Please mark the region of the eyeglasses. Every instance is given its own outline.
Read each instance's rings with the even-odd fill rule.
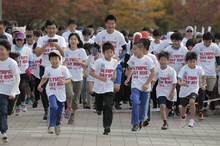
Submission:
[[[194,32],[192,30],[188,30],[185,32]]]

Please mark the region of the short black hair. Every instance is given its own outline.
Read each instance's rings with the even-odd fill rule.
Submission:
[[[10,50],[11,51],[11,45],[8,40],[0,39],[0,44],[2,47],[3,45],[5,49],[9,51]],[[10,51],[9,56],[9,57],[15,60],[16,60],[17,57],[21,55],[19,53],[11,52]]]
[[[45,30],[45,26],[42,26],[41,29],[41,31],[44,31]]]
[[[147,52],[149,49],[149,45],[150,47],[151,41],[149,39],[145,38],[141,38],[139,41],[144,45],[144,50],[146,47]]]
[[[6,26],[5,25],[4,21],[0,21],[0,25]]]
[[[29,24],[26,26],[26,30],[34,30],[34,28],[32,24]]]
[[[26,34],[26,38],[34,38],[34,34]]]
[[[59,60],[61,60],[61,57],[55,53],[53,51],[52,53],[49,53],[48,57],[49,55],[49,61],[51,57],[59,57]]]
[[[133,37],[133,33],[129,33],[128,36],[129,37]]]
[[[10,25],[9,21],[8,20],[4,20],[3,22],[5,27],[6,26]]]
[[[89,35],[90,37],[91,33],[90,30],[87,28],[82,31],[82,35]]]
[[[76,18],[72,18],[68,20],[68,27],[70,24],[74,24],[77,25],[78,21]]]
[[[143,48],[144,50],[144,46],[142,42],[138,41],[133,44],[140,49]]]
[[[105,23],[109,20],[114,20],[116,24],[116,20],[117,20],[115,16],[113,15],[108,15],[105,19]]]
[[[215,39],[220,39],[220,32],[216,32],[214,36]]]
[[[125,40],[128,44],[128,40],[126,36],[128,36],[128,31],[125,29],[124,29],[120,31],[123,35],[125,39]]]
[[[33,45],[32,49],[33,49],[37,48],[37,44],[36,41]]]
[[[183,36],[180,32],[175,32],[171,35],[170,39],[171,37],[171,40],[181,40],[182,42]]]
[[[102,49],[103,53],[108,50],[110,49],[111,50],[114,52],[114,48],[115,49],[113,44],[110,42],[106,42],[102,45]]]
[[[86,51],[87,49],[90,55],[91,54],[90,49],[92,48],[92,44],[88,43],[85,43],[83,46],[83,47]]]
[[[213,40],[214,38],[214,36],[212,32],[205,32],[203,35],[203,40]]]
[[[192,51],[191,52],[187,52],[185,59],[186,58],[185,60],[187,61],[190,60],[195,60],[193,59],[197,60],[197,53]]]
[[[93,24],[91,24],[86,27],[88,28],[93,28],[94,30],[94,28]]]
[[[58,31],[65,30],[67,28],[63,25],[61,25],[60,27],[59,25]]]
[[[193,46],[193,47],[197,44],[197,40],[194,38],[190,38],[192,39],[188,39],[186,43],[186,47],[188,48],[188,46]]]
[[[54,19],[47,19],[45,25],[46,29],[48,25],[53,25],[53,23],[56,27],[57,29],[58,26],[57,21]]]
[[[36,30],[32,33],[37,37],[41,37],[42,35],[42,31],[40,30]]]
[[[77,40],[78,38],[79,44],[77,46],[78,48],[82,48],[83,46],[83,44],[79,36],[79,34],[75,33],[71,33],[69,36],[68,41],[73,35],[76,36]],[[69,47],[70,49],[70,45],[69,43]]]
[[[147,31],[151,33],[153,33],[153,32],[149,27],[145,26],[142,30],[143,31]]]
[[[18,22],[13,20],[12,22],[11,20],[11,26],[15,25],[13,26],[18,27]]]
[[[163,57],[167,58],[168,61],[170,57],[170,53],[166,51],[164,51],[162,50],[158,55],[158,57],[159,61],[161,57]]]
[[[162,34],[161,30],[159,29],[155,29],[153,32],[153,36],[161,36]]]
[[[7,36],[3,34],[0,34],[0,40],[7,40]]]

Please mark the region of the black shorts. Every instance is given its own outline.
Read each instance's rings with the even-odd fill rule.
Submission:
[[[192,99],[196,100],[196,99],[198,95],[196,93],[192,93],[186,97],[182,98],[180,98],[180,104],[184,107],[185,107],[189,104],[189,100]]]
[[[172,109],[173,102],[168,100],[167,99],[165,96],[162,96],[158,97],[159,106],[161,104],[165,104],[167,109]]]

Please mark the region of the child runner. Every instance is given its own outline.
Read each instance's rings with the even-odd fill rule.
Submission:
[[[188,103],[190,106],[190,110],[191,116],[188,127],[193,127],[195,122],[194,120],[195,112],[195,101],[198,95],[199,87],[199,78],[202,77],[202,90],[205,90],[205,74],[202,68],[202,67],[196,65],[197,61],[197,54],[194,52],[188,52],[186,55],[186,60],[185,58],[187,65],[181,68],[181,69],[178,76],[178,84],[181,85],[180,90],[179,96],[180,98],[180,102],[182,106],[181,113],[182,113],[181,118],[181,126],[184,127],[185,127],[186,123],[186,111]]]
[[[9,115],[13,114],[18,97],[19,93],[20,93],[18,88],[20,80],[20,69],[19,69],[16,61],[8,57],[8,56],[12,56],[16,57],[14,59],[19,56],[18,54],[10,53],[11,47],[10,43],[6,40],[0,40],[0,54],[1,52],[0,59],[0,67],[1,65],[0,74],[0,130],[2,134],[2,140],[4,143],[8,142],[8,137],[6,134],[6,130],[8,129],[7,120],[7,115]]]
[[[192,39],[188,39],[186,43],[186,46],[189,51],[191,51],[193,48],[197,43],[196,39],[194,38],[190,38]]]
[[[83,39],[82,41],[84,45],[86,43],[93,44],[94,42],[94,40],[90,39],[91,33],[89,29],[87,28],[82,31]]]
[[[150,96],[151,98],[148,98],[147,105],[146,104],[145,118],[143,122],[143,126],[145,126],[149,125],[149,123],[151,119],[151,101],[150,99],[152,98],[154,101],[156,97],[156,88],[157,84],[158,83],[154,84],[152,91],[150,94]],[[145,55],[151,58],[155,66],[156,67],[160,66],[159,65],[158,61],[155,55],[152,54],[148,52],[151,42],[150,40],[145,38],[142,38],[139,40],[142,44],[143,42],[144,48],[143,52],[144,54]]]
[[[66,98],[65,84],[70,83],[71,81],[70,77],[72,77],[69,71],[65,66],[61,65],[59,65],[61,60],[61,55],[59,51],[57,50],[52,50],[49,54],[49,59],[51,63],[51,66],[46,67],[45,70],[44,74],[40,83],[38,86],[38,89],[41,93],[43,90],[42,85],[48,80],[49,80],[47,86],[46,85],[46,90],[49,100],[50,105],[48,117],[48,132],[49,134],[53,134],[55,130],[55,135],[59,135],[61,131],[61,126],[60,128],[62,112],[64,104],[65,104]]]
[[[156,54],[156,49],[162,41],[160,40],[162,36],[162,34],[161,30],[157,29],[156,28],[153,32],[153,35],[154,41],[152,41],[149,48],[149,52],[154,54],[155,56]]]
[[[168,126],[165,109],[167,109],[168,112],[170,112],[172,108],[173,102],[175,102],[177,97],[176,96],[176,85],[177,81],[176,76],[176,71],[171,67],[166,64],[168,64],[170,55],[169,52],[167,52],[161,51],[158,55],[160,66],[158,66],[155,70],[156,74],[153,80],[152,85],[153,86],[157,80],[158,78],[158,84],[156,88],[157,96],[160,107],[160,110],[161,116],[163,120],[163,124],[161,128],[162,130],[166,130],[168,127]]]
[[[16,108],[16,115],[18,116],[20,112],[20,104],[23,112],[24,112],[28,111],[27,110],[25,103],[25,90],[30,87],[29,86],[28,84],[30,79],[32,66],[33,56],[31,50],[31,49],[24,45],[26,42],[26,40],[24,38],[24,34],[20,32],[19,32],[15,34],[15,39],[14,37],[13,43],[16,45],[12,46],[11,52],[18,52],[20,55],[17,59],[18,66],[21,72],[20,76],[21,80],[20,82],[19,89],[21,93],[20,93]],[[27,98],[30,98],[30,94],[28,95],[27,93]]]
[[[147,102],[149,93],[151,89],[151,82],[155,74],[155,69],[154,71],[155,66],[151,58],[143,54],[144,45],[140,42],[139,41],[134,43],[133,50],[134,56],[131,57],[128,62],[129,68],[128,76],[125,82],[125,86],[126,84],[127,86],[133,72],[131,87],[131,91],[132,93],[130,97],[131,98],[132,106],[132,118],[131,123],[133,126],[132,131],[138,131],[141,129],[142,125],[142,121],[144,120]]]
[[[33,92],[34,90],[34,98],[35,96],[34,101],[32,107],[35,108],[36,108],[38,104],[38,100],[40,100],[40,94],[38,90],[37,89],[38,86],[40,82],[40,75],[39,77],[40,71],[40,66],[42,61],[41,56],[37,57],[36,55],[36,51],[37,43],[34,43],[33,48],[33,59],[32,66],[32,70],[31,72],[33,77],[34,83],[33,88],[34,86],[33,90],[34,88]]]
[[[111,123],[112,125],[113,115],[112,109],[113,107],[114,89],[113,82],[115,81],[116,77],[117,60],[112,58],[114,54],[114,46],[109,42],[107,42],[102,45],[102,51],[104,54],[104,58],[99,59],[95,61],[95,62],[92,66],[89,73],[93,78],[94,76],[94,84],[93,91],[96,93],[95,96],[97,114],[101,116],[101,112],[103,109],[103,119],[104,135],[108,135],[110,131]]]
[[[75,113],[78,108],[78,104],[79,104],[81,90],[83,82],[83,75],[82,70],[85,65],[86,67],[86,62],[87,56],[85,50],[82,48],[83,46],[82,42],[78,34],[76,33],[71,33],[68,40],[69,44],[68,46],[64,51],[65,62],[64,63],[69,70],[72,75],[71,79],[71,83],[64,85],[66,86],[67,100],[67,108],[64,113],[65,118],[69,119],[68,124],[72,124],[74,123],[74,119]]]

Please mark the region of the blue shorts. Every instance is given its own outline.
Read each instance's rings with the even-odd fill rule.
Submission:
[[[172,106],[173,102],[168,100],[167,99],[165,96],[162,96],[158,97],[159,106],[161,104],[165,104],[167,109],[172,109]]]
[[[116,69],[117,74],[116,81],[115,79],[114,84],[118,84],[121,85],[122,69],[122,68],[121,64],[119,64]]]

